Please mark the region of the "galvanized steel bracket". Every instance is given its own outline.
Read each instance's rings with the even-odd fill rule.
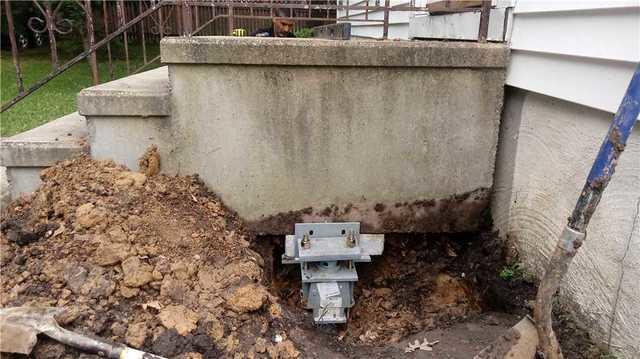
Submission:
[[[295,225],[294,235],[288,235],[285,239],[285,252],[282,257],[282,264],[292,264],[299,263],[301,268],[302,296],[306,308],[313,310],[314,321],[319,324],[346,323],[349,309],[354,305],[353,288],[358,279],[355,267],[355,262],[370,262],[372,255],[381,255],[384,248],[384,235],[360,234],[360,222],[346,222],[344,223],[299,223]]]

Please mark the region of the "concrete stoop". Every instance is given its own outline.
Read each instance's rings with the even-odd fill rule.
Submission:
[[[161,45],[163,67],[82,90],[77,97],[79,115],[85,116],[91,157],[111,160],[138,171],[138,159],[153,144],[159,149],[162,172],[172,175],[196,173],[258,233],[287,234],[296,222],[323,221],[358,221],[370,233],[413,232],[450,232],[473,231],[481,227],[491,191],[508,48],[493,44],[392,41],[346,41],[212,37],[196,37],[188,39],[166,38]],[[37,170],[26,179],[10,193],[32,190],[37,182]],[[9,179],[17,173],[13,168],[7,172]],[[38,169],[54,163],[50,161],[40,164]]]
[[[81,154],[89,152],[88,133],[85,118],[75,112],[33,129],[8,138],[3,138],[0,142],[0,184],[3,206],[10,199],[14,199],[25,193],[33,192],[41,184],[39,175],[41,170],[54,164],[59,161],[71,158]]]

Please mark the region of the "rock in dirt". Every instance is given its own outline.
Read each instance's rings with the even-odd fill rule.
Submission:
[[[85,312],[86,312],[86,308],[79,305],[69,305],[71,306],[64,307],[62,312],[54,317],[60,325],[67,325],[71,323],[77,319]]]
[[[272,318],[281,318],[282,316],[282,307],[277,303],[272,303],[269,307],[268,311]]]
[[[254,347],[256,352],[258,353],[262,353],[266,352],[267,346],[267,340],[261,337],[256,338],[256,339]]]
[[[150,177],[155,175],[159,173],[160,169],[160,156],[156,145],[151,145],[145,152],[138,161],[138,164],[140,171]]]
[[[183,354],[182,354],[177,357],[179,359],[203,359],[203,355],[197,352],[188,352]]]
[[[131,298],[136,296],[139,294],[140,290],[139,288],[133,288],[125,286],[122,286],[120,289],[120,294],[125,298]]]
[[[131,245],[128,243],[123,243],[113,242],[109,240],[104,239],[95,252],[94,257],[94,263],[101,266],[105,266],[117,264],[129,257],[131,254]]]
[[[190,289],[186,282],[183,280],[179,280],[166,276],[162,281],[160,289],[160,296],[163,298],[168,298],[176,303],[182,303],[184,300],[187,293]]]
[[[235,290],[228,300],[227,303],[231,309],[238,313],[243,313],[255,311],[261,308],[267,297],[267,293],[263,288],[253,284],[249,284],[241,287]]]
[[[165,308],[160,311],[159,318],[163,326],[164,326],[168,329],[175,329],[179,334],[184,336],[195,329],[198,320],[198,316],[196,313],[181,305],[172,305]]]
[[[130,345],[135,348],[140,348],[143,346],[148,334],[148,330],[146,322],[140,322],[138,323],[130,324],[126,332],[126,343]]]
[[[292,341],[288,339],[274,345],[269,345],[267,348],[267,352],[270,358],[275,359],[285,359],[298,358],[300,355],[299,351],[295,347]]]
[[[152,272],[154,268],[147,264],[142,262],[137,256],[133,256],[122,262],[122,268],[124,276],[124,284],[129,287],[139,287],[145,285],[153,280]]]
[[[209,326],[208,333],[211,338],[216,342],[220,341],[224,336],[224,325],[219,320],[215,318],[211,318],[209,321]]]
[[[71,263],[65,270],[64,274],[64,278],[68,287],[75,293],[79,293],[81,288],[87,280],[88,272],[85,268],[76,263]]]
[[[99,267],[93,267],[88,274],[86,280],[79,290],[84,295],[97,299],[110,296],[115,290],[115,282],[111,280],[107,279],[104,268]]]
[[[127,187],[132,186],[137,188],[141,187],[146,183],[147,177],[144,173],[133,172],[131,171],[127,171],[119,174],[119,175],[115,182],[116,186],[121,187]]]
[[[86,203],[76,208],[75,212],[76,218],[75,225],[77,229],[85,229],[90,228],[99,223],[103,221],[106,215],[104,210],[95,206],[93,203]]]

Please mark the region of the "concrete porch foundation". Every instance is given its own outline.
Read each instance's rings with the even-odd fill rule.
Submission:
[[[258,232],[280,234],[291,232],[294,222],[334,220],[360,221],[365,232],[448,232],[477,230],[482,224],[492,185],[507,49],[501,45],[468,43],[344,41],[207,37],[167,38],[161,44],[162,61],[168,63],[171,93],[171,120],[168,126],[172,141],[163,159],[164,171],[185,174],[196,173]]]

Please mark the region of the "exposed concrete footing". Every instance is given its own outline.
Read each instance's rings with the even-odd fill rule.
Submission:
[[[409,202],[377,203],[365,201],[340,205],[333,204],[323,208],[316,208],[312,207],[270,215],[248,223],[248,227],[258,233],[264,234],[277,233],[289,233],[293,227],[295,223],[318,222],[344,222],[351,221],[355,218],[360,222],[362,231],[369,233],[408,233],[412,232],[421,233],[459,232],[476,231],[489,225],[489,213],[487,209],[489,204],[490,191],[487,187],[472,192],[439,199],[417,200]]]

